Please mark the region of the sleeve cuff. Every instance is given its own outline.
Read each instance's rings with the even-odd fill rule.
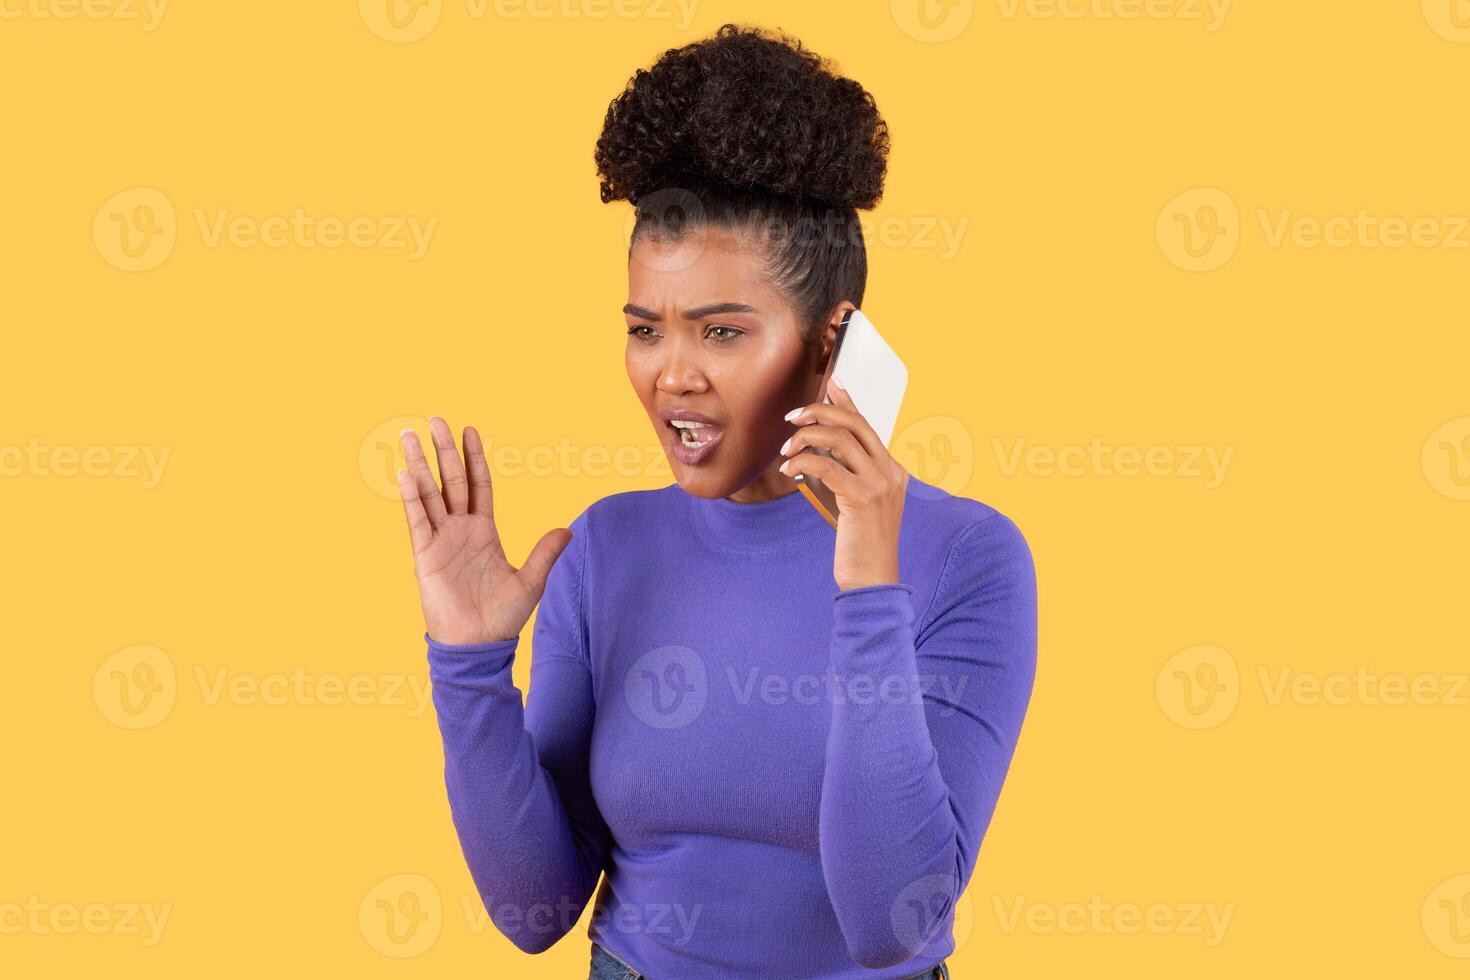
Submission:
[[[436,641],[426,632],[423,637],[430,651],[445,654],[477,654],[510,653],[514,651],[519,641],[519,637],[487,643],[475,644],[447,644]]]
[[[839,591],[834,598],[834,602],[845,597],[859,595],[880,590],[891,590],[895,589],[902,590],[912,596],[913,587],[905,583],[898,582],[896,583],[883,583],[872,585],[856,587]]]
[[[863,669],[892,664],[896,661],[913,657],[913,625],[915,618],[912,603],[913,588],[906,583],[887,583],[839,591],[834,601],[832,651],[834,662],[841,668]]]

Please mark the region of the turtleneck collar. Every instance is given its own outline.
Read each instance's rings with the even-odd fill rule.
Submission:
[[[761,559],[794,555],[810,549],[823,542],[830,546],[835,537],[835,531],[797,489],[776,499],[752,503],[739,503],[726,498],[705,498],[689,494],[675,484],[678,492],[687,498],[695,533],[710,547],[729,557]]]

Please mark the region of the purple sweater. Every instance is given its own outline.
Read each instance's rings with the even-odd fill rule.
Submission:
[[[592,504],[569,525],[574,536],[554,567],[534,621],[529,691],[524,704],[510,673],[518,639],[470,647],[427,642],[433,697],[443,739],[449,804],[469,870],[496,927],[524,952],[543,952],[573,928],[596,891],[589,937],[654,980],[721,978],[901,978],[933,966],[953,951],[954,905],[969,880],[1013,753],[1033,683],[1036,651],[1036,585],[1030,551],[1017,526],[999,511],[911,478],[900,538],[901,583],[838,590],[832,575],[835,532],[798,492],[756,505],[690,496],[677,485],[611,495]]]

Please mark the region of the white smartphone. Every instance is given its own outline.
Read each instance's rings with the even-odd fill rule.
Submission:
[[[840,324],[821,386],[822,403],[832,403],[827,384],[835,377],[851,396],[857,408],[887,447],[892,437],[907,384],[908,374],[905,365],[861,311],[849,311]],[[835,494],[817,478],[799,474],[794,478],[801,492],[833,527],[837,526],[839,510]],[[803,451],[832,456],[827,450],[808,446]]]

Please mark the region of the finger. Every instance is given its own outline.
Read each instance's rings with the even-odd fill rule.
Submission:
[[[460,457],[451,431],[446,421],[442,417],[434,416],[430,418],[430,432],[436,451],[440,478],[448,512],[454,514],[465,514],[468,509],[468,483],[463,462]]]
[[[853,409],[833,403],[811,403],[792,411],[787,417],[787,421],[798,427],[813,424],[829,424],[846,425],[850,421],[853,425],[862,417]]]
[[[416,482],[406,469],[400,468],[397,472],[398,485],[408,525],[413,552],[417,556],[432,542],[433,529],[419,495]]]
[[[406,429],[402,434],[404,451],[410,473],[414,479],[429,520],[436,529],[443,520],[447,513],[439,488],[426,460],[421,444],[416,433]]]
[[[464,454],[468,467],[469,485],[469,513],[493,517],[493,492],[490,472],[481,437],[475,428],[467,426],[463,432]]]
[[[867,451],[850,430],[830,425],[817,424],[805,426],[797,430],[783,447],[783,455],[794,457],[808,447],[823,449],[832,453],[844,466],[857,473],[870,471],[874,463]]]
[[[811,404],[793,412],[788,420],[799,429],[822,425],[843,429],[852,433],[870,457],[880,459],[888,455],[887,448],[856,408],[835,404]]]
[[[518,573],[530,592],[539,601],[552,568],[568,543],[572,540],[573,535],[570,529],[560,528],[545,533],[532,550]]]
[[[812,476],[818,478],[840,496],[852,496],[856,487],[857,476],[836,460],[819,454],[803,453],[784,462],[779,469],[788,476]]]
[[[837,407],[845,410],[856,418],[849,428],[872,456],[879,457],[887,452],[882,440],[859,409],[848,391],[832,378],[828,386],[828,392]]]

